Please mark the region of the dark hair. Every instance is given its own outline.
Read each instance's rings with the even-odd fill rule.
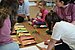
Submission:
[[[15,14],[18,7],[18,1],[16,0],[11,1],[13,0],[2,0],[0,3],[0,29],[3,25],[4,21],[7,17],[7,15],[10,15]]]
[[[61,18],[56,14],[58,13],[56,13],[51,10],[51,12],[50,12],[46,15],[45,20],[48,25],[49,30],[51,30],[53,26],[54,26],[56,22],[60,22],[61,20]]]
[[[46,1],[39,1],[38,5],[40,3],[42,3],[43,6],[46,6]]]
[[[59,0],[60,2],[63,1],[65,6],[66,5],[69,3],[73,3],[74,5],[75,0]]]

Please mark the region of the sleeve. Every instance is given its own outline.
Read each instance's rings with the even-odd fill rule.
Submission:
[[[28,16],[30,15],[29,10],[29,2],[25,2],[25,15]]]
[[[63,30],[60,22],[58,22],[58,24],[57,22],[53,28],[53,32],[51,38],[56,40],[60,40],[63,32],[62,30]]]
[[[73,21],[75,21],[75,5],[74,5],[72,10],[73,12],[72,17],[73,15]]]

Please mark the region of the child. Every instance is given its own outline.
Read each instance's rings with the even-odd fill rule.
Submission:
[[[46,6],[46,2],[44,1],[40,1],[38,4],[38,6],[40,10],[39,17],[40,15],[39,19],[38,17],[33,19],[32,21],[32,25],[40,25],[45,24],[45,17],[48,13],[48,10],[44,7]]]
[[[30,21],[30,16],[29,16],[29,2],[25,0],[25,1],[24,0],[18,0],[19,1],[19,8],[17,12],[18,14],[17,14],[18,17],[17,19],[20,24],[22,22],[24,21],[24,19],[27,15],[28,21]],[[26,2],[25,1],[26,1]]]
[[[61,21],[61,19],[54,11],[54,14],[52,10],[46,15],[45,20],[46,24],[47,23],[46,25],[48,26],[49,30],[47,30],[47,33],[51,35],[52,35],[52,29],[55,23],[56,20],[56,22]],[[52,19],[53,22],[51,22]],[[50,14],[51,13],[53,14]],[[53,26],[52,27],[52,25],[53,25]]]
[[[11,10],[12,3],[16,2],[17,4],[17,0],[12,0],[14,1],[10,0],[11,1],[7,0],[2,0],[0,3],[0,50],[19,50],[19,47],[17,43],[13,42],[13,41],[10,35],[11,32],[10,28],[11,30],[11,23],[9,17],[10,14],[12,14],[12,10],[14,9]]]

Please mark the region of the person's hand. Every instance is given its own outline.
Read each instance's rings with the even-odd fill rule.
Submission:
[[[25,18],[25,15],[23,14],[19,14],[17,15]]]
[[[50,40],[47,40],[43,42],[45,43],[43,44],[47,45],[48,45],[48,44]]]
[[[75,21],[74,21],[71,23],[75,25]]]
[[[36,20],[33,20],[33,22],[36,22]]]
[[[39,16],[42,16],[42,13],[39,13]]]
[[[48,50],[46,48],[42,48],[41,50]]]

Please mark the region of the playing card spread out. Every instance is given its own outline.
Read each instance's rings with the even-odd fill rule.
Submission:
[[[39,48],[35,46],[31,46],[29,47],[21,48],[18,50],[39,50]]]
[[[30,40],[35,38],[31,36],[22,36],[21,35],[20,40],[24,41],[22,40],[28,40],[29,39]]]
[[[18,32],[16,33],[22,33],[20,32],[27,33],[29,32],[25,29],[20,29],[16,31]]]
[[[18,37],[19,36],[30,36],[32,34],[28,33],[19,33]]]
[[[24,40],[26,41],[22,41],[22,45],[26,45],[35,44],[37,42],[33,40]]]

